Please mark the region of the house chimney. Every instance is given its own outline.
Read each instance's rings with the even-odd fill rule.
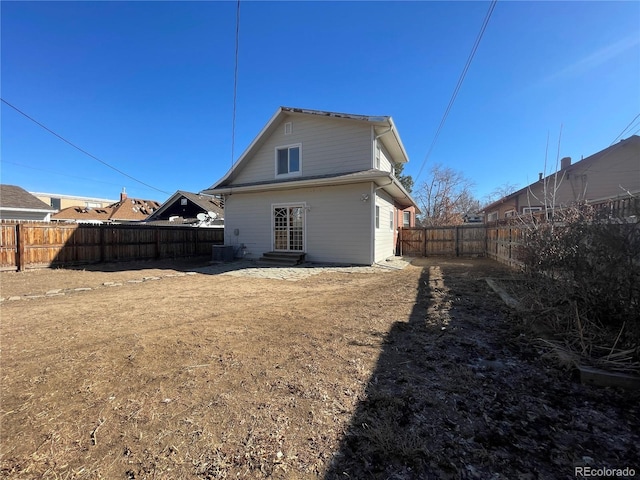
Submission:
[[[571,164],[571,157],[565,157],[561,159],[561,169],[564,169],[570,166]]]
[[[543,173],[541,172],[539,172],[539,180],[540,182],[543,178]]]
[[[120,195],[120,202],[122,202],[126,199],[127,199],[126,189],[124,186]]]

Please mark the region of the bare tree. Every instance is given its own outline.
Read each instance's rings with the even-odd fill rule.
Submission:
[[[493,203],[502,198],[512,194],[518,189],[517,185],[509,183],[505,183],[500,186],[495,188],[494,190],[484,197],[483,202],[484,205],[489,205]]]
[[[440,165],[434,165],[430,170],[428,179],[421,183],[414,193],[422,212],[420,220],[423,225],[432,226],[457,225],[463,223],[463,218],[465,214],[479,211],[479,204],[472,192],[473,182],[465,178],[463,174],[449,167],[444,167]]]

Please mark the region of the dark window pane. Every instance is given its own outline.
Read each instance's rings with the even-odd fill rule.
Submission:
[[[282,149],[277,151],[277,174],[285,174],[289,172],[288,167],[288,149]]]

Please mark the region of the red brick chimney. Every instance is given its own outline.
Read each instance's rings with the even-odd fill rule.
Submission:
[[[123,187],[122,192],[120,194],[120,202],[123,202],[126,198],[127,200],[127,196],[125,187]]]

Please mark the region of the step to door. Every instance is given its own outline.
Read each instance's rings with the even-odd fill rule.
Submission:
[[[288,252],[265,252],[256,263],[267,266],[294,266],[304,262],[305,255],[304,253]]]

